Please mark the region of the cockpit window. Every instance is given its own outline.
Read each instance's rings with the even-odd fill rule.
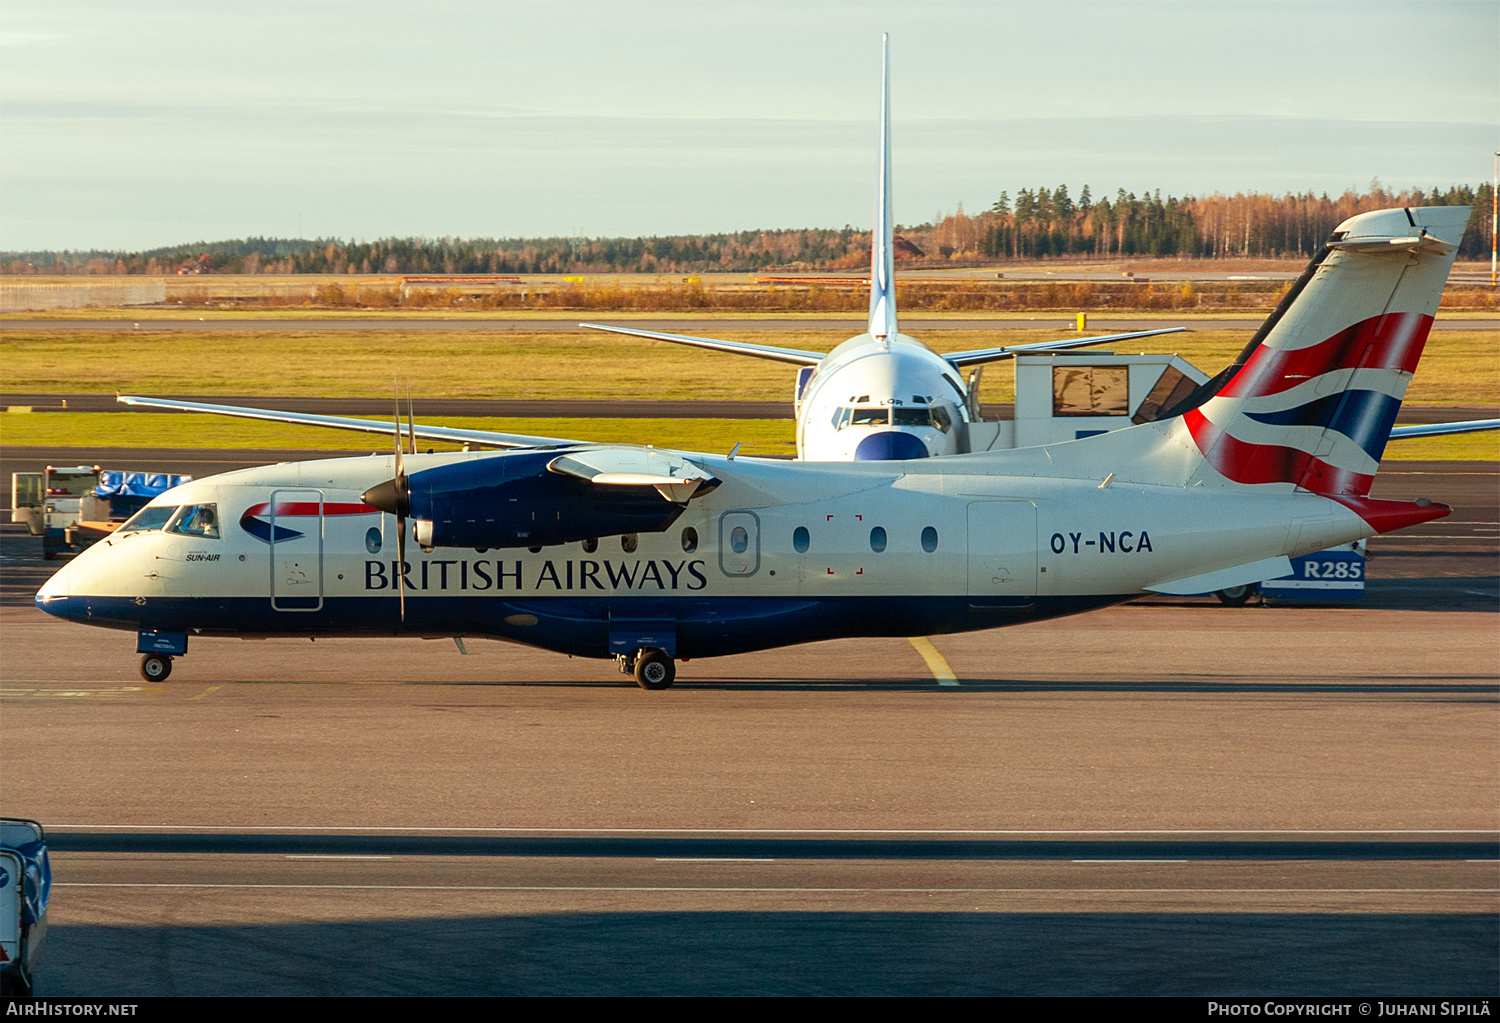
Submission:
[[[890,410],[886,407],[847,407],[839,407],[835,412],[832,420],[835,430],[841,430],[851,425],[862,426],[887,425],[890,421]]]
[[[915,427],[933,427],[945,432],[951,427],[951,418],[946,410],[940,406],[912,408],[914,407],[894,408],[893,413],[893,425]]]
[[[211,538],[216,539],[220,537],[216,505],[209,503],[182,507],[165,528],[165,532],[203,538]]]
[[[154,531],[161,530],[168,521],[179,510],[178,506],[149,506],[144,508],[116,530],[116,534],[123,534],[138,531]]]

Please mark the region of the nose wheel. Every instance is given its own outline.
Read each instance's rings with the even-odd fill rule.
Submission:
[[[145,681],[152,682],[160,682],[166,680],[172,671],[172,657],[164,654],[147,654],[142,657],[140,664],[140,673]]]

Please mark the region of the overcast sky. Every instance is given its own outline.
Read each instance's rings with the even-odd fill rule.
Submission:
[[[256,235],[305,237],[629,235],[871,223],[881,31],[890,31],[896,219],[915,224],[962,203],[972,212],[1021,187],[1091,184],[1095,195],[1160,188],[1166,193],[1365,189],[1375,176],[1392,188],[1488,181],[1500,127],[1500,0],[1369,2],[904,3],[561,2],[35,3],[7,0],[0,7],[0,249],[134,248]]]

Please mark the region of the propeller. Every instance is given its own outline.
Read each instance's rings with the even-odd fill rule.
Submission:
[[[410,498],[407,475],[404,466],[399,387],[397,383],[394,406],[395,432],[394,459],[395,477],[371,487],[360,496],[364,504],[397,517],[397,548],[398,558],[397,583],[401,622],[405,620],[406,521],[410,511]],[[415,434],[410,397],[408,392],[408,420],[412,453],[415,454]]]

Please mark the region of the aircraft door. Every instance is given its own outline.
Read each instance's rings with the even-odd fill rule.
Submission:
[[[971,604],[1011,603],[1010,598],[1027,598],[1017,603],[1028,603],[1037,592],[1036,507],[1029,501],[1005,500],[1001,501],[973,501],[968,506],[968,591]]]
[[[280,489],[272,492],[267,511],[270,525],[270,589],[272,610],[285,612],[308,612],[321,610],[323,602],[324,495],[320,489]]]
[[[719,558],[721,570],[725,575],[733,577],[751,577],[758,571],[760,550],[758,516],[748,511],[726,512],[721,516],[719,534]]]

